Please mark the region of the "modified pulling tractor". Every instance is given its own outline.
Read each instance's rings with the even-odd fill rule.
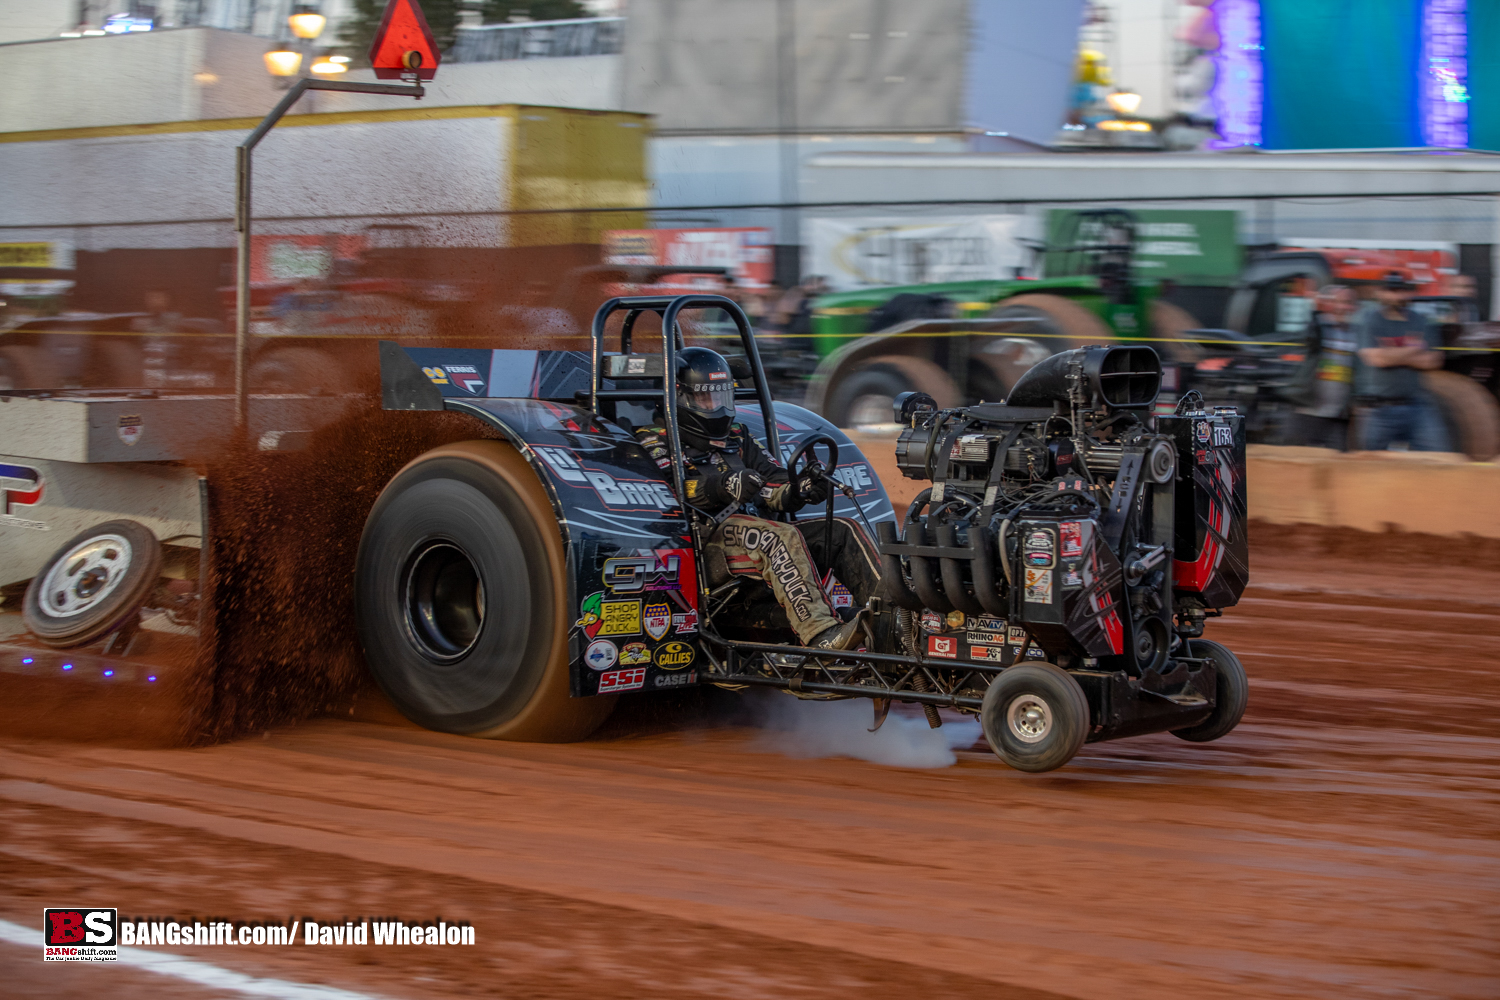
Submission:
[[[1054,355],[1019,378],[1006,402],[943,409],[918,392],[899,398],[897,461],[905,476],[933,481],[898,522],[883,489],[849,438],[807,409],[773,402],[749,322],[733,301],[714,295],[612,298],[594,315],[591,352],[455,350],[381,344],[383,405],[388,409],[461,411],[487,422],[505,439],[448,444],[416,457],[386,485],[366,521],[355,574],[358,625],[367,660],[382,689],[408,718],[430,728],[497,738],[556,741],[581,738],[605,719],[618,693],[702,685],[773,687],[810,699],[870,698],[878,728],[893,701],[920,704],[935,727],[940,706],[978,715],[995,753],[1016,769],[1039,772],[1061,767],[1087,742],[1168,730],[1191,742],[1218,739],[1236,726],[1246,705],[1246,673],[1229,649],[1202,637],[1205,621],[1236,602],[1248,578],[1243,420],[1232,411],[1195,409],[1189,397],[1172,417],[1153,415],[1162,367],[1149,347],[1086,347]],[[676,380],[683,310],[722,309],[737,326],[744,355],[731,358],[740,421],[795,473],[826,448],[835,494],[815,517],[854,516],[874,529],[882,562],[883,593],[869,602],[864,645],[848,652],[798,646],[767,612],[767,587],[705,559],[705,542],[719,519],[678,502],[684,491]],[[666,427],[671,462],[659,469],[630,432],[650,419]],[[660,353],[633,351],[634,327],[648,313],[661,320]],[[606,326],[620,312],[618,353],[605,352]]]

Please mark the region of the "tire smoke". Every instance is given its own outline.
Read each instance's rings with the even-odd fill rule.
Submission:
[[[802,758],[846,756],[892,767],[915,768],[943,768],[957,763],[955,749],[968,748],[982,737],[979,721],[946,713],[943,727],[931,730],[919,711],[908,715],[905,706],[894,706],[883,726],[875,732],[868,731],[873,722],[872,703],[864,699],[833,702],[800,701],[781,695],[762,700],[758,707],[762,732],[752,740],[752,748]]]

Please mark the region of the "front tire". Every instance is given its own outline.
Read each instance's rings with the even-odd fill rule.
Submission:
[[[584,738],[609,716],[615,698],[570,699],[566,564],[555,517],[537,476],[512,446],[494,441],[467,441],[444,446],[419,456],[390,481],[372,509],[361,541],[356,570],[356,616],[361,641],[374,677],[395,706],[410,720],[433,730],[507,740],[565,742]]]
[[[1090,715],[1087,699],[1080,685],[1070,674],[1053,664],[1039,661],[1019,664],[1004,670],[990,685],[983,699],[980,716],[984,732],[994,752],[1009,766],[1025,772],[1040,773],[1061,767],[1074,757],[1084,744],[1089,731]]]
[[[1219,643],[1202,639],[1189,640],[1190,656],[1210,658],[1214,663],[1217,677],[1215,707],[1208,718],[1194,726],[1172,731],[1175,736],[1190,742],[1209,742],[1225,736],[1237,726],[1246,710],[1248,699],[1248,679],[1243,667],[1235,655]]]

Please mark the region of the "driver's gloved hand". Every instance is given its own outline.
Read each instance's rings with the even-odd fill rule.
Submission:
[[[831,489],[827,480],[825,466],[819,461],[814,460],[809,462],[792,479],[793,490],[803,505],[817,505],[827,501],[831,493]]]
[[[738,506],[752,501],[758,494],[765,482],[762,476],[749,469],[742,469],[729,472],[711,473],[706,484],[708,497],[718,506]]]

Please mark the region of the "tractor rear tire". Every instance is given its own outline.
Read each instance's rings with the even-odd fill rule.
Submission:
[[[23,623],[43,644],[55,648],[69,648],[89,644],[132,620],[158,584],[162,565],[161,544],[149,529],[135,521],[122,519],[98,524],[74,536],[60,547],[30,582],[23,601]]]
[[[566,563],[556,517],[535,472],[511,445],[493,441],[466,441],[440,447],[415,458],[387,484],[369,515],[360,544],[356,569],[356,620],[361,641],[374,678],[399,711],[414,722],[431,729],[488,738],[538,742],[567,742],[585,738],[611,713],[614,696],[574,699],[569,694],[569,624]]]
[[[1433,398],[1448,426],[1453,448],[1475,461],[1492,461],[1500,452],[1500,402],[1479,383],[1461,373],[1440,370],[1423,372],[1421,385]]]
[[[1032,320],[1010,335],[1019,338],[1034,336],[1050,356],[1072,348],[1113,342],[1118,339],[1108,325],[1085,306],[1063,296],[1040,293],[1028,293],[1001,300],[990,313],[991,318]]]
[[[1206,357],[1206,351],[1200,344],[1183,336],[1186,331],[1202,329],[1202,324],[1188,311],[1172,303],[1158,299],[1151,302],[1149,314],[1152,337],[1157,338],[1153,345],[1170,360],[1182,363],[1195,363]]]
[[[886,355],[872,358],[841,379],[829,394],[824,416],[838,427],[849,427],[861,424],[894,422],[893,405],[896,396],[907,391],[921,391],[932,395],[940,408],[960,405],[959,393],[948,373],[929,359],[906,355]]]
[[[1010,767],[1026,772],[1039,773],[1056,769],[1070,761],[1084,745],[1090,728],[1090,710],[1086,696],[1075,678],[1050,662],[1030,661],[1007,668],[992,681],[983,699],[980,715],[983,730],[994,752]]]
[[[1248,682],[1246,672],[1237,657],[1223,645],[1209,640],[1195,639],[1189,641],[1190,656],[1210,658],[1214,663],[1217,673],[1215,706],[1208,718],[1193,726],[1172,731],[1175,736],[1190,742],[1208,742],[1219,739],[1233,730],[1241,720],[1246,709],[1248,700]]]

